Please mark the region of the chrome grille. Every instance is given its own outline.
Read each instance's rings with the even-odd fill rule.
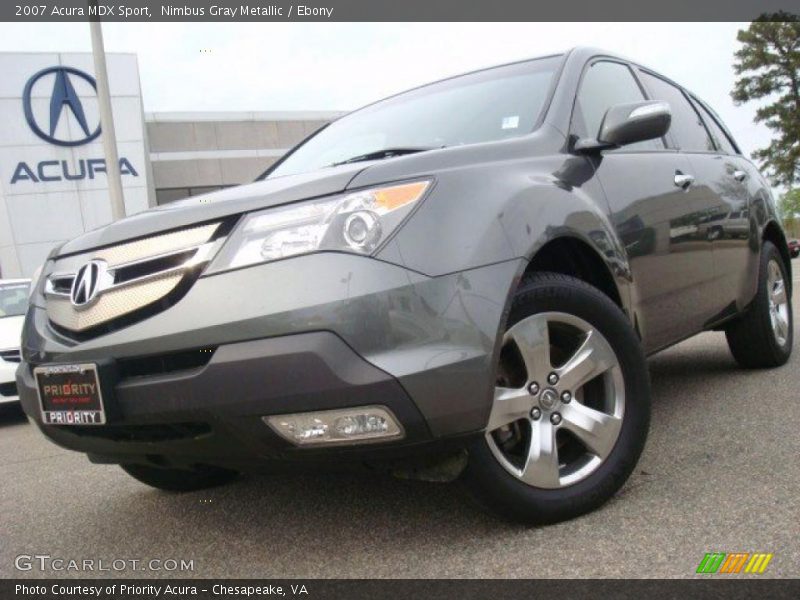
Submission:
[[[101,295],[93,305],[85,310],[80,310],[73,306],[69,297],[53,297],[48,299],[47,309],[49,318],[58,325],[71,331],[83,331],[104,323],[152,303],[162,298],[175,288],[183,276],[180,272],[166,275],[158,275],[135,285],[111,289]]]
[[[113,321],[165,298],[197,267],[211,260],[225,239],[214,237],[220,223],[214,223],[143,239],[56,260],[53,272],[45,282],[46,311],[51,322],[68,331],[80,333]],[[91,262],[95,266],[91,297],[87,299],[85,287],[82,294],[72,295],[73,287],[81,288],[83,277],[78,277],[81,267]]]

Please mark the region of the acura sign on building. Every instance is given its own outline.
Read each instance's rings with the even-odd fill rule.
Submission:
[[[30,276],[56,244],[111,221],[111,213],[93,66],[91,54],[26,53],[22,54],[0,54],[0,159],[0,277]],[[138,212],[151,205],[153,196],[148,178],[144,123],[137,61],[135,55],[109,53],[107,57],[111,98],[127,214]]]

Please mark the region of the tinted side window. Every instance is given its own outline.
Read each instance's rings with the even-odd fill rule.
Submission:
[[[696,101],[692,97],[692,102],[695,107],[699,109],[700,113],[718,148],[725,153],[734,155],[738,153],[730,140],[728,136],[719,125],[716,119],[704,105]]]
[[[642,78],[646,86],[657,100],[668,102],[671,108],[672,116],[672,123],[670,127],[670,133],[677,143],[680,150],[687,151],[714,151],[715,147],[698,114],[689,102],[680,89],[665,81],[646,72],[642,72]]]
[[[628,67],[620,63],[605,61],[601,61],[590,66],[584,74],[577,99],[576,112],[582,123],[578,128],[579,134],[591,137],[596,137],[599,131],[602,120],[607,110],[613,105],[645,101],[645,97],[643,93]],[[663,148],[663,141],[659,139],[628,145],[626,149]]]

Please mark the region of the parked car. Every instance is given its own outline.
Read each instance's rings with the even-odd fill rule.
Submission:
[[[725,207],[720,207],[719,209],[710,211],[700,219],[700,225],[697,230],[700,236],[712,241],[719,239],[732,238],[740,238],[747,239],[749,235],[749,216],[747,208],[732,211]]]
[[[800,255],[800,240],[796,239],[791,239],[788,243],[788,248],[791,258],[795,258]]]
[[[23,361],[18,378],[24,409],[48,438],[99,463],[116,463],[138,480],[165,490],[192,490],[214,485],[280,460],[302,466],[311,461],[359,461],[428,476],[462,478],[482,504],[518,521],[545,523],[570,518],[599,507],[621,487],[635,467],[646,441],[650,416],[650,387],[645,357],[704,330],[723,330],[736,361],[746,368],[782,366],[792,351],[791,268],[787,244],[765,180],[711,109],[692,93],[650,69],[600,50],[580,50],[486,69],[420,87],[357,110],[314,133],[269,168],[257,182],[157,208],[82,235],[52,252],[34,289],[23,335]],[[697,236],[704,215],[720,206],[749,220],[746,237]]]
[[[0,404],[15,402],[19,400],[15,378],[15,372],[21,360],[20,345],[22,328],[28,303],[30,280],[24,279],[4,280],[0,279]]]

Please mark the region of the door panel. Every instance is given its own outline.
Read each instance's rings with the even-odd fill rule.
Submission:
[[[712,109],[695,97],[690,97],[693,106],[700,115],[714,143],[716,154],[713,158],[696,156],[690,159],[704,164],[712,185],[720,200],[720,207],[717,218],[720,222],[713,234],[712,245],[716,272],[719,282],[720,294],[733,302],[737,311],[745,307],[752,298],[758,273],[759,228],[755,216],[760,200],[769,196],[769,190],[754,165],[741,156],[732,138]]]
[[[686,157],[677,152],[666,150],[664,140],[659,139],[637,143],[593,158],[596,174],[607,196],[612,221],[625,248],[633,278],[632,302],[646,352],[655,351],[701,330],[712,309],[713,262],[709,245],[697,237],[703,199],[691,185],[676,186],[676,176],[691,176],[691,165]],[[579,137],[596,137],[604,113],[613,105],[645,100],[644,90],[627,65],[615,61],[599,60],[590,64],[585,72],[577,98],[571,131]]]
[[[639,70],[643,83],[655,98],[669,103],[672,114],[670,137],[674,145],[687,159],[695,179],[691,191],[697,229],[694,235],[694,244],[705,245],[711,257],[713,268],[703,288],[708,295],[703,302],[704,320],[702,324],[703,329],[736,313],[733,275],[738,273],[746,244],[747,196],[733,178],[734,166],[712,137],[711,132],[701,116],[700,109],[681,88],[653,73]]]
[[[712,249],[715,277],[716,314],[711,317],[711,321],[718,321],[742,308],[736,304],[741,295],[750,251],[748,242],[750,235],[749,212],[749,194],[747,181],[739,182],[734,175],[739,168],[736,157],[719,154],[690,154],[688,158],[697,176],[697,190],[703,197],[704,209],[700,232]]]
[[[675,174],[692,174],[692,165],[684,155],[666,151],[637,153],[607,152],[596,162],[597,175],[608,198],[612,220],[625,247],[633,275],[637,323],[642,333],[646,351],[652,352],[700,331],[714,309],[713,290],[713,263],[710,244],[697,236],[705,200],[692,186],[685,190],[675,185]]]
[[[728,275],[739,309],[745,308],[752,300],[757,288],[760,248],[761,250],[760,224],[766,220],[767,208],[771,201],[771,192],[768,183],[753,164],[742,156],[728,157],[737,170],[745,172],[747,177],[741,182],[737,182],[737,189],[741,193],[746,195],[748,203],[747,238],[742,240],[742,245],[735,263],[729,265],[730,270]]]

